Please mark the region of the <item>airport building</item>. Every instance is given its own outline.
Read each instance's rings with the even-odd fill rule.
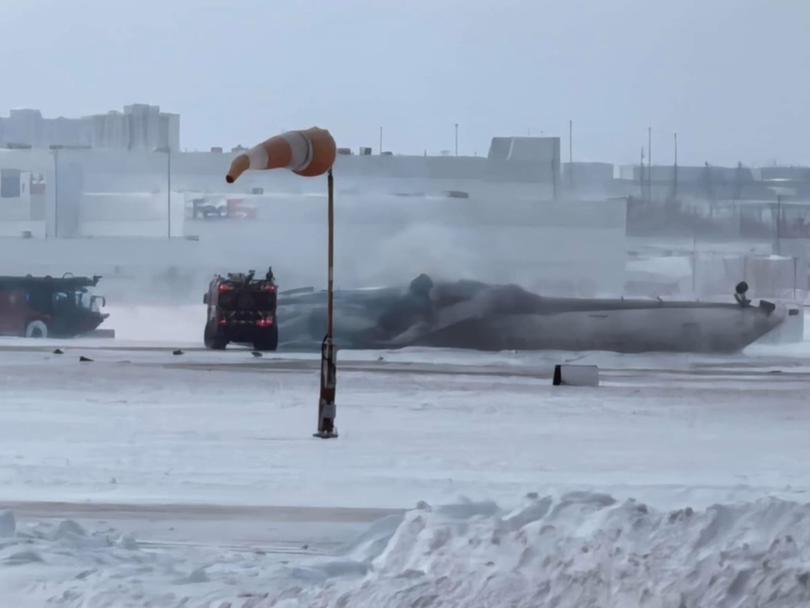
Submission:
[[[180,118],[178,114],[161,112],[159,107],[146,104],[132,104],[124,107],[123,112],[116,111],[76,118],[45,118],[38,109],[12,109],[7,117],[0,117],[0,146],[21,148],[80,147],[126,150],[149,150],[169,148],[174,151],[179,150]]]

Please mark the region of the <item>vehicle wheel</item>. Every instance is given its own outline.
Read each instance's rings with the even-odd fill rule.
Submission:
[[[216,331],[212,328],[210,323],[206,325],[204,336],[204,343],[206,348],[214,350],[224,350],[229,342],[224,337],[217,335]]]
[[[223,350],[227,348],[228,341],[222,338],[215,338],[212,342],[209,348],[213,350]]]
[[[48,328],[44,321],[39,320],[29,322],[27,326],[26,325],[25,336],[28,338],[48,338]]]
[[[254,342],[254,348],[258,351],[276,351],[278,344],[278,326],[273,326],[266,336],[261,339]]]

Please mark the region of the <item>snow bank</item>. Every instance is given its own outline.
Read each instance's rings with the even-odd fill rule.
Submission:
[[[365,539],[363,547],[380,550],[376,555],[368,555],[368,574],[351,584],[337,584],[303,594],[298,605],[353,606],[428,606],[593,607],[790,606],[806,605],[810,598],[810,505],[767,499],[740,505],[716,505],[698,513],[689,508],[663,513],[631,500],[619,503],[606,494],[574,493],[558,498],[529,496],[524,506],[512,512],[493,512],[491,502],[433,509],[426,506],[408,513],[386,541]]]
[[[506,512],[490,502],[467,502],[434,508],[422,502],[412,511],[380,521],[337,556],[284,566],[264,553],[203,555],[190,559],[188,555],[155,552],[109,534],[88,533],[72,522],[32,533],[17,530],[18,546],[5,545],[0,553],[0,582],[5,571],[56,562],[72,566],[63,582],[39,580],[28,588],[52,606],[157,606],[304,607],[488,606],[580,608],[642,606],[647,608],[726,607],[794,607],[810,603],[810,505],[768,498],[751,503],[712,506],[704,510],[657,511],[633,500],[618,502],[609,495],[579,492],[557,498],[528,495],[520,508]]]

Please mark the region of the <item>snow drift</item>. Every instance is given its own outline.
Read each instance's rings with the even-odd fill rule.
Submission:
[[[740,505],[716,505],[698,513],[689,508],[666,512],[656,511],[632,500],[618,503],[608,495],[575,492],[558,499],[530,496],[522,508],[504,513],[491,503],[472,503],[432,509],[426,505],[408,513],[390,536],[371,537],[353,550],[364,556],[369,572],[352,584],[334,584],[307,594],[300,605],[337,606],[408,606],[613,607],[642,606],[652,608],[706,606],[799,606],[810,602],[810,506],[770,499]]]
[[[61,582],[40,580],[29,588],[50,605],[82,606],[147,605],[151,606],[332,607],[422,606],[601,607],[687,608],[695,606],[732,607],[756,606],[793,607],[810,603],[810,505],[768,498],[751,503],[713,506],[699,512],[688,508],[660,512],[632,500],[620,502],[605,494],[578,492],[557,498],[528,495],[520,508],[506,512],[493,503],[466,502],[434,508],[424,503],[403,515],[381,520],[338,556],[286,566],[270,565],[266,555],[207,555],[201,564],[182,556],[158,555],[126,538],[88,533],[68,522],[45,531],[23,532],[6,518],[0,572],[35,564],[43,577],[42,564],[56,563],[66,578]]]

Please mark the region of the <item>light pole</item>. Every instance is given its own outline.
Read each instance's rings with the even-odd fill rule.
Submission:
[[[782,195],[778,193],[777,198],[777,207],[776,222],[775,235],[776,239],[775,248],[775,254],[781,256],[781,239],[782,217],[783,212],[782,205]]]
[[[171,223],[172,225],[171,216],[172,209],[171,206],[171,148],[167,146],[156,148],[157,152],[165,153],[167,157],[167,238],[171,240],[172,234]]]
[[[569,188],[573,193],[574,187],[574,181],[573,158],[573,121],[569,119],[569,159],[568,176]]]
[[[63,147],[62,145],[52,144],[50,148],[53,153],[54,177],[53,183],[54,197],[54,203],[53,214],[54,222],[53,235],[55,239],[58,238],[58,165],[59,167],[58,158],[58,153]]]
[[[306,130],[288,132],[272,137],[234,158],[226,178],[227,183],[233,183],[248,169],[266,170],[286,168],[301,176],[310,177],[327,174],[328,207],[327,212],[328,227],[327,246],[327,321],[326,334],[322,343],[320,389],[317,430],[314,436],[321,438],[334,438],[338,436],[335,424],[336,410],[335,398],[336,388],[336,350],[334,340],[333,307],[334,271],[334,195],[332,167],[336,157],[336,144],[330,133],[326,130],[315,127]]]
[[[646,189],[645,166],[645,150],[643,144],[640,153],[639,178],[640,194],[640,198],[644,201],[646,201],[646,194],[645,196]]]
[[[650,202],[652,201],[653,197],[653,177],[652,154],[652,150],[651,143],[652,139],[651,132],[652,132],[651,127],[648,127],[648,146],[647,150],[648,154],[648,194]]]
[[[460,124],[456,123],[454,124],[454,128],[455,134],[454,132],[455,138],[455,156],[458,156],[458,129],[459,125]]]
[[[676,131],[673,135],[674,137],[674,154],[673,177],[673,199],[677,199],[678,193],[678,136]]]

